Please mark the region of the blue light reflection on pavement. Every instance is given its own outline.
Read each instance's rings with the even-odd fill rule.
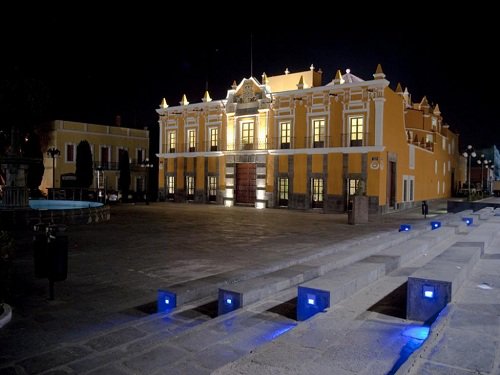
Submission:
[[[428,336],[430,331],[430,327],[426,326],[411,326],[401,333],[402,335],[409,338],[409,341],[405,344],[400,352],[400,355],[398,359],[387,375],[394,375],[398,370],[401,366],[413,353],[416,350],[424,343]]]

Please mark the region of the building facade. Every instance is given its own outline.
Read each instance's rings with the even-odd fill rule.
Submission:
[[[418,201],[449,197],[458,160],[458,137],[444,123],[438,106],[431,106],[424,97],[420,103],[413,103],[409,93],[398,85],[393,91],[379,64],[372,80],[363,80],[347,70],[344,75],[338,70],[334,80],[322,86],[322,71],[311,70],[269,77],[263,73],[261,83],[253,77],[234,82],[225,99],[213,101],[207,91],[200,103],[190,104],[184,94],[179,106],[169,107],[164,98],[158,110],[160,131],[159,150],[159,189],[166,199],[176,201],[213,202],[226,205],[249,205],[257,208],[284,207],[295,209],[316,209],[328,212],[343,212],[347,209],[350,195],[361,194],[368,196],[370,213],[379,213],[414,205]]]
[[[52,130],[47,137],[44,153],[44,162],[45,170],[40,190],[45,191],[53,187],[58,188],[71,185],[71,180],[76,169],[76,153],[78,144],[85,139],[90,145],[93,158],[94,180],[92,187],[97,188],[98,186],[107,190],[118,190],[119,168],[119,158],[123,150],[127,150],[130,158],[131,186],[131,191],[145,191],[146,169],[140,166],[148,156],[149,148],[149,131],[145,130],[111,126],[57,120],[52,123]],[[61,153],[54,158],[47,154],[48,149],[57,149]]]

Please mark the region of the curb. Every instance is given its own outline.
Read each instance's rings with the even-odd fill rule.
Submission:
[[[6,303],[2,303],[1,306],[3,310],[2,314],[0,316],[0,328],[1,328],[8,323],[9,323],[12,318],[12,311],[11,307],[7,304]]]

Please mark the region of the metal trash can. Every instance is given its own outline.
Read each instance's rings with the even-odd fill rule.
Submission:
[[[40,278],[48,278],[48,267],[47,238],[46,229],[47,231],[47,225],[44,223],[39,223],[34,225],[33,246],[34,265],[34,269],[35,277]]]
[[[48,277],[50,281],[63,281],[67,279],[68,259],[68,237],[62,233],[65,231],[66,227],[55,225],[50,225],[47,229],[47,239]]]

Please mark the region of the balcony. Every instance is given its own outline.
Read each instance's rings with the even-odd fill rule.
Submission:
[[[333,147],[333,137],[329,137],[323,136],[324,137],[319,137],[315,136],[317,137],[307,137],[305,138],[305,142],[303,146],[303,148],[322,148]],[[301,148],[300,145],[297,145],[298,148]]]
[[[362,133],[358,133],[354,134],[350,133],[343,133],[342,136],[342,147],[359,147],[368,146],[368,138],[369,134],[368,132],[364,132]]]

